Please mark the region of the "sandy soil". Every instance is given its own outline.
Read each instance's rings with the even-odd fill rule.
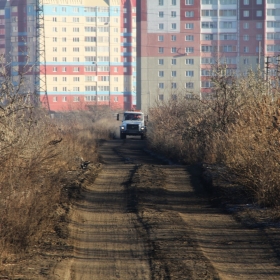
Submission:
[[[83,183],[82,199],[78,200],[70,210],[70,243],[74,248],[72,257],[61,259],[49,275],[49,279],[80,280],[95,279],[102,280],[117,279],[126,280],[149,279],[153,280],[174,279],[280,279],[280,270],[277,244],[271,238],[273,232],[276,241],[280,229],[266,229],[250,228],[243,226],[230,215],[221,210],[210,205],[205,191],[200,182],[200,173],[183,166],[165,165],[144,151],[145,142],[132,137],[123,141],[115,140],[104,143],[100,150],[103,162],[103,169],[95,180],[88,180]]]

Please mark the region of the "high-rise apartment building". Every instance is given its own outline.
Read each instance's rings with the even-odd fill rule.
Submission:
[[[201,96],[207,96],[211,89],[210,79],[212,66],[218,61],[226,63],[229,70],[239,73],[243,73],[250,69],[265,68],[268,56],[270,61],[269,66],[271,68],[280,52],[280,0],[156,0],[152,1],[144,0],[137,2],[137,26],[138,30],[137,45],[138,50],[137,57],[137,104],[145,111],[157,101],[165,100],[171,96],[183,92],[188,97],[195,93]],[[273,74],[272,68],[269,73]]]
[[[13,81],[16,85],[20,73],[25,72],[27,88],[34,90],[36,71],[36,57],[38,57],[38,46],[45,61],[39,61],[42,68],[41,75],[46,74],[46,82],[48,101],[51,110],[63,110],[84,109],[90,106],[103,105],[111,108],[130,109],[135,106],[136,100],[136,0],[49,0],[39,1],[42,5],[44,30],[44,38],[38,38],[38,28],[43,28],[36,23],[38,12],[38,4],[36,0],[14,0],[6,1],[0,0],[0,52],[3,48],[2,39],[5,44],[6,63],[11,64],[11,73]],[[5,40],[1,32],[2,28],[2,17],[4,24]],[[41,100],[46,92],[41,92]]]

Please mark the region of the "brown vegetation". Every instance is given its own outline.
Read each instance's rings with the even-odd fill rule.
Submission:
[[[172,158],[184,163],[193,163],[204,162],[214,164],[220,164],[229,168],[230,172],[235,175],[236,181],[242,185],[249,198],[261,205],[275,207],[280,205],[280,186],[279,182],[280,166],[280,144],[279,140],[280,132],[280,102],[278,89],[274,88],[263,79],[261,73],[248,72],[245,76],[237,77],[233,75],[227,74],[226,67],[222,65],[216,68],[212,80],[212,87],[211,98],[202,100],[198,98],[188,99],[184,98],[184,94],[178,94],[176,99],[172,98],[165,102],[158,103],[158,106],[150,111],[150,122],[148,132],[148,138],[152,147],[160,152],[165,154]]]
[[[70,183],[69,172],[80,170],[81,161],[89,161],[96,164],[98,160],[96,149],[99,140],[110,137],[112,129],[111,113],[107,110],[84,112],[77,112],[51,115],[36,106],[37,97],[32,94],[21,94],[7,82],[0,89],[0,218],[0,275],[11,275],[12,271],[6,264],[27,254],[45,241],[46,234],[53,232],[61,233],[56,224],[61,221],[62,216],[57,212],[61,211],[61,203],[68,204],[63,187]]]

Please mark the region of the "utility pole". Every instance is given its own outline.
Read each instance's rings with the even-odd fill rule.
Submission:
[[[259,41],[258,55],[258,60],[259,64],[258,62],[259,66],[259,71],[261,68],[261,61],[260,63],[261,55],[261,41]]]
[[[269,66],[270,63],[269,58],[271,58],[267,56],[266,59],[266,63],[265,61],[266,67],[265,65],[266,71],[266,81],[268,81]]]
[[[37,96],[39,99],[41,94],[44,94],[42,101],[43,107],[50,111],[50,109],[48,97],[47,92],[46,73],[46,69],[45,46],[45,40],[44,17],[44,7],[43,0],[37,0],[36,3],[36,50],[35,73],[35,92]]]
[[[277,55],[277,76],[279,79],[280,65],[280,55]]]

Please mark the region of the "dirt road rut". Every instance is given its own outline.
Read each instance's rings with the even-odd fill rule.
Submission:
[[[262,232],[257,229],[248,229],[241,226],[229,215],[225,214],[209,205],[199,181],[195,174],[188,171],[186,167],[165,165],[144,151],[145,142],[133,139],[128,139],[124,141],[116,140],[107,142],[99,149],[104,162],[103,169],[94,181],[88,181],[83,192],[83,199],[77,202],[71,210],[71,221],[70,225],[71,241],[74,248],[74,256],[59,263],[54,271],[53,279],[76,280],[103,280],[115,279],[128,280],[147,279],[151,280],[194,279],[280,279],[280,266],[275,249]]]

